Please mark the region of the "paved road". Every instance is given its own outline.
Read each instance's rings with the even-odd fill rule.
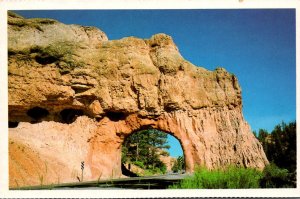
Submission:
[[[125,178],[100,181],[96,183],[94,182],[87,182],[87,183],[83,185],[71,186],[64,186],[56,187],[53,189],[89,189],[93,190],[96,189],[165,189],[174,184],[175,183],[177,183],[184,178],[188,176],[188,174],[169,174],[167,175],[152,176],[142,177],[137,177]]]
[[[123,178],[106,180],[98,181],[83,182],[73,183],[67,183],[48,186],[38,186],[26,187],[18,188],[24,190],[24,189],[28,190],[28,189],[32,190],[43,189],[56,189],[54,190],[61,189],[65,190],[84,189],[90,190],[99,189],[165,189],[174,184],[178,182],[190,174],[168,174],[166,175],[139,177]]]

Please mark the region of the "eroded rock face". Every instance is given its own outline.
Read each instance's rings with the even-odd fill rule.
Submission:
[[[268,162],[261,146],[252,133],[242,114],[241,90],[236,77],[222,68],[211,71],[196,66],[183,59],[171,37],[164,34],[157,34],[148,39],[130,37],[117,40],[108,40],[106,35],[96,28],[73,25],[65,25],[57,21],[46,19],[25,19],[10,13],[8,20],[8,41],[9,121],[13,124],[20,122],[18,126],[9,130],[9,139],[25,145],[47,162],[47,168],[54,170],[65,168],[66,172],[59,178],[61,182],[77,181],[76,176],[80,172],[80,162],[85,161],[85,180],[91,180],[121,176],[121,147],[125,137],[140,129],[155,128],[171,134],[180,140],[186,161],[186,170],[191,173],[197,165],[204,165],[210,168],[224,167],[231,164],[262,169]],[[11,177],[10,186],[18,186]],[[54,165],[55,161],[60,163],[60,168]],[[14,154],[13,147],[10,147],[10,154]],[[56,181],[48,177],[48,183]],[[12,165],[10,165],[10,172],[14,172]],[[25,184],[37,184],[29,181]]]

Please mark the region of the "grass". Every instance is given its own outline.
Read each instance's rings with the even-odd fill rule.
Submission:
[[[40,187],[41,186],[43,186],[44,182],[44,176],[39,174]]]
[[[20,187],[18,182],[15,178],[16,187],[19,188]]]
[[[209,170],[207,168],[203,167],[196,168],[193,176],[188,177],[184,179],[179,183],[169,187],[175,189],[186,188],[191,189],[195,188],[214,189],[225,189],[256,188],[296,188],[296,179],[293,178],[294,174],[293,173],[289,173],[287,169],[279,168],[275,164],[271,163],[265,167],[263,171],[258,170],[250,168],[242,168],[230,166],[225,169]]]
[[[136,161],[132,162],[133,164],[143,169],[144,167],[145,169],[144,163],[140,161]]]
[[[52,19],[40,18],[25,19],[21,16],[13,12],[9,11],[8,12],[8,16],[13,17],[8,19],[8,24],[14,26],[12,27],[16,30],[22,30],[19,28],[24,27],[26,27],[36,29],[40,31],[44,31],[43,30],[41,25],[47,25],[57,23],[57,21]]]
[[[251,188],[259,188],[260,180],[262,176],[262,172],[255,169],[245,168],[229,167],[225,169],[209,170],[203,167],[199,167],[201,168],[197,168],[193,176],[186,178],[179,183],[172,186],[169,188],[176,188],[174,189],[183,188],[187,188],[191,189],[195,188],[200,189],[198,188],[211,189],[223,189],[230,188],[228,189]]]
[[[31,28],[36,29],[40,31],[44,31],[43,30],[40,25],[40,24],[35,21],[29,20],[25,20],[21,18],[16,18],[12,20],[8,20],[8,24],[13,26],[15,30],[21,30],[20,28],[25,26]]]
[[[160,170],[159,168],[149,169],[151,168],[147,169],[144,169],[144,173],[143,174],[139,174],[139,176],[148,176],[161,175],[165,174],[165,172]]]
[[[102,171],[101,171],[98,177],[97,182],[99,183],[101,179],[102,173]]]
[[[24,18],[22,16],[15,13],[11,11],[7,11],[8,16],[10,16],[16,18]]]

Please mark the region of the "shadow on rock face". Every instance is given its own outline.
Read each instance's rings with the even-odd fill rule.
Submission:
[[[29,116],[36,121],[37,121],[43,118],[48,116],[49,115],[49,111],[46,109],[39,107],[35,106],[37,107],[34,107],[30,109],[27,111],[27,115]]]
[[[138,177],[138,175],[137,174],[132,172],[126,168],[124,164],[121,165],[122,174],[129,177]]]
[[[115,122],[120,120],[124,120],[127,116],[125,113],[119,112],[107,112],[106,114],[108,118],[112,121],[116,121]]]
[[[65,123],[69,124],[75,121],[78,116],[80,116],[84,115],[83,111],[82,110],[74,109],[65,109],[60,112],[61,118],[63,123]]]

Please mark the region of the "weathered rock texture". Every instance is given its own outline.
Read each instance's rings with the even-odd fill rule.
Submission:
[[[121,147],[125,137],[138,130],[148,128],[155,128],[171,134],[179,140],[183,148],[187,172],[193,172],[195,165],[204,165],[210,168],[224,167],[228,165],[237,165],[262,169],[268,162],[260,144],[254,136],[242,115],[242,107],[241,90],[236,77],[222,68],[211,71],[196,66],[183,59],[171,37],[164,34],[157,34],[148,39],[130,37],[117,40],[108,40],[106,35],[96,28],[73,25],[66,25],[50,19],[25,19],[10,13],[8,20],[8,43],[9,119],[11,127],[9,131],[10,147],[10,186],[20,186],[26,184],[39,184],[41,174],[45,183],[77,181],[77,176],[80,176],[80,162],[85,160],[84,180],[93,180],[121,176]],[[25,146],[25,151],[31,151],[31,156],[37,158],[27,158],[26,162],[20,163],[14,155],[18,149],[15,145]],[[26,169],[30,161],[47,165],[34,170]],[[46,172],[57,173],[51,176]]]

